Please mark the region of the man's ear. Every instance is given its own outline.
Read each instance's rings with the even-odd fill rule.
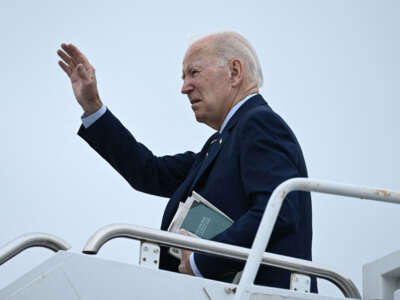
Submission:
[[[236,87],[241,84],[241,83],[243,80],[243,75],[244,77],[243,70],[243,64],[241,60],[237,58],[233,59],[232,59],[229,64],[231,81],[232,87]]]

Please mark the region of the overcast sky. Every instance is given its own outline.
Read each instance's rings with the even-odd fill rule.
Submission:
[[[72,244],[71,251],[80,252],[89,236],[102,226],[110,223],[123,222],[158,228],[167,200],[135,191],[76,134],[80,123],[81,110],[73,96],[69,80],[58,66],[56,52],[61,42],[74,43],[85,53],[96,69],[101,99],[136,137],[158,155],[179,153],[187,150],[198,151],[214,130],[196,122],[186,97],[180,94],[182,57],[192,37],[218,30],[237,30],[248,38],[258,53],[264,72],[265,84],[261,92],[273,109],[285,119],[298,137],[306,159],[310,177],[399,190],[400,150],[399,136],[400,85],[400,6],[398,1],[229,1],[125,1],[2,1],[0,5],[1,66],[0,71],[1,102],[0,193],[0,246],[24,233],[35,231],[53,233]],[[314,261],[335,269],[353,280],[362,291],[362,265],[399,249],[400,206],[355,199],[313,194]],[[30,249],[0,267],[0,289],[54,254],[45,249]],[[137,263],[137,242],[120,239],[108,243],[99,253],[100,257],[131,263]],[[340,295],[339,291],[330,284],[320,280],[320,292],[329,295]]]

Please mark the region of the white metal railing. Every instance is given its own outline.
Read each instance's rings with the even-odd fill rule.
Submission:
[[[275,223],[284,199],[290,192],[295,191],[316,192],[330,194],[387,202],[400,204],[400,194],[399,192],[382,189],[365,187],[320,180],[305,178],[295,178],[286,181],[279,185],[273,192],[269,200],[254,241],[240,281],[238,287],[235,300],[244,300],[249,298],[250,294],[250,290],[253,285],[260,264],[263,258],[264,252],[267,246]]]
[[[201,239],[135,225],[125,224],[111,224],[103,227],[96,231],[89,239],[83,249],[83,253],[88,254],[97,254],[101,247],[107,242],[112,239],[122,237],[135,239],[167,246],[188,249],[203,253],[222,256],[245,261],[248,259],[250,249],[218,242]],[[309,261],[286,256],[263,252],[261,264],[286,269],[293,272],[316,276],[326,279],[336,285],[343,293],[345,297],[352,298],[361,298],[359,292],[351,280],[345,278],[333,270],[321,266]]]
[[[162,245],[188,249],[204,253],[223,256],[241,260],[247,260],[236,294],[236,298],[241,300],[248,299],[260,264],[282,268],[295,272],[319,277],[328,280],[337,286],[343,293],[345,297],[362,299],[357,287],[352,282],[331,269],[325,268],[312,262],[285,256],[264,252],[266,248],[283,201],[288,194],[293,191],[317,192],[394,203],[400,203],[400,193],[388,190],[351,185],[305,178],[294,178],[284,182],[275,189],[269,200],[251,249],[200,239],[134,225],[124,224],[113,224],[102,227],[88,240],[83,250],[85,254],[96,254],[102,246],[109,240],[120,237],[124,237],[157,243]]]
[[[4,264],[4,263],[18,254],[28,248],[37,247],[42,247],[47,248],[56,252],[60,250],[68,250],[71,246],[63,240],[53,235],[45,233],[28,233],[18,237],[0,248],[0,265]]]

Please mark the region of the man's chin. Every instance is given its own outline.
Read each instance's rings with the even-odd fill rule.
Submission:
[[[205,118],[204,117],[201,113],[195,112],[194,113],[195,117],[197,122],[203,123],[205,122]]]

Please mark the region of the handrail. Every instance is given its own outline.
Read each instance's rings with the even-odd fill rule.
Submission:
[[[123,224],[111,224],[101,228],[94,233],[87,242],[82,252],[86,254],[97,254],[101,247],[110,240],[115,238],[122,237],[136,239],[156,243],[167,246],[189,249],[198,252],[215,255],[219,255],[245,261],[249,258],[250,249],[246,248],[218,242],[195,238],[183,235],[144,227],[135,225]],[[358,290],[352,282],[331,269],[325,268],[312,262],[291,257],[269,253],[263,253],[261,262],[262,264],[285,269],[299,273],[316,276],[326,279],[336,285],[343,293],[345,297],[360,298]]]
[[[4,264],[4,263],[28,248],[35,247],[42,247],[47,248],[56,252],[60,250],[66,250],[70,248],[70,245],[63,240],[53,235],[45,233],[28,233],[18,237],[0,248],[0,265]]]
[[[269,200],[265,211],[261,221],[247,261],[239,283],[235,299],[240,300],[247,299],[249,294],[246,290],[253,285],[260,263],[263,261],[264,253],[269,241],[272,231],[280,210],[283,201],[288,194],[293,191],[310,191],[366,199],[400,204],[400,193],[395,191],[345,184],[321,180],[304,178],[293,178],[281,183],[273,192]],[[356,298],[362,298],[358,292],[351,297]]]

